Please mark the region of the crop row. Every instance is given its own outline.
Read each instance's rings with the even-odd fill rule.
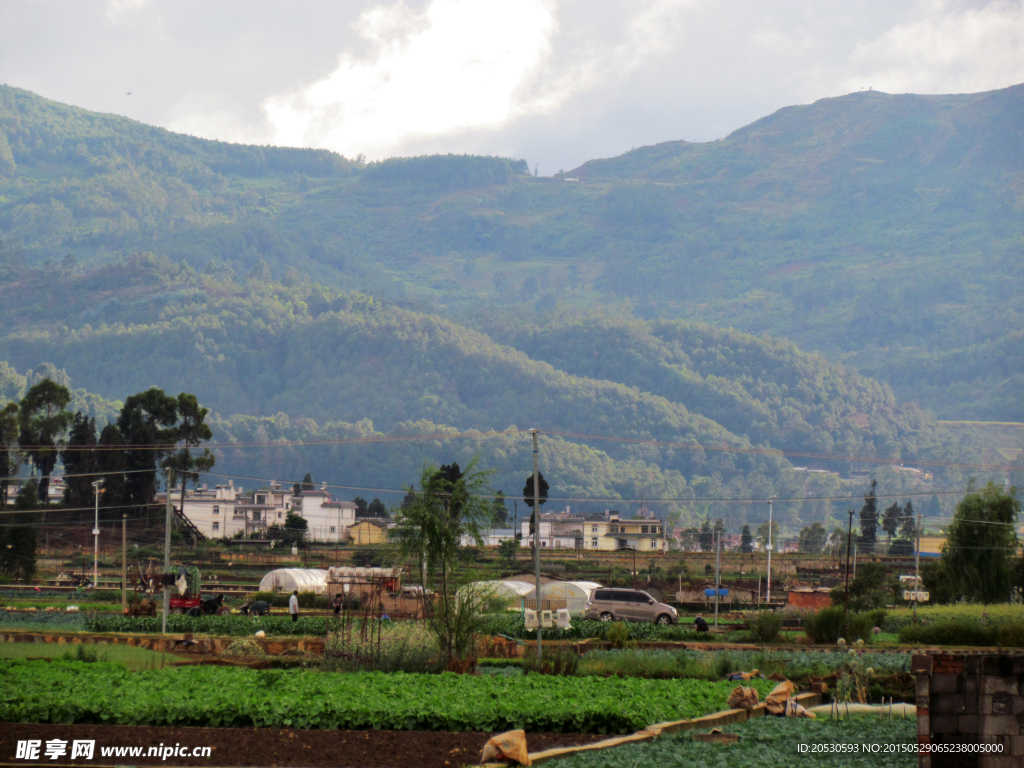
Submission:
[[[877,716],[859,716],[838,721],[822,717],[815,720],[784,718],[760,718],[729,726],[729,731],[740,735],[739,743],[727,745],[706,744],[695,741],[690,733],[664,737],[649,742],[584,753],[558,762],[562,768],[659,768],[666,766],[700,766],[704,768],[819,768],[823,766],[841,766],[845,768],[914,768],[918,765],[915,719],[880,721]]]
[[[181,667],[132,673],[115,664],[74,662],[0,661],[0,722],[95,723],[150,725],[478,731],[521,729],[533,732],[627,733],[660,721],[696,717],[726,708],[726,700],[735,683],[688,680],[657,680],[529,675],[512,677],[488,676],[363,673],[338,674],[301,670],[259,670],[217,667]],[[775,683],[754,681],[763,697]]]
[[[250,635],[259,630],[264,630],[268,636],[325,636],[327,619],[322,616],[305,616],[294,622],[287,616],[248,617],[237,615],[188,617],[184,615],[170,615],[167,626],[169,632],[177,633],[190,632],[198,634],[229,636],[241,636]],[[85,631],[97,632],[161,633],[161,617],[139,617],[108,615],[88,616],[84,623]]]

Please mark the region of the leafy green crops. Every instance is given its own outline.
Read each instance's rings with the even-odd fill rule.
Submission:
[[[185,632],[229,636],[246,636],[261,630],[272,636],[324,636],[326,632],[326,619],[322,617],[302,617],[296,622],[285,616],[275,617],[265,616],[254,619],[246,616],[210,616],[190,617],[182,615],[173,615],[168,617],[167,631],[176,633]],[[134,617],[115,615],[88,617],[85,622],[86,631],[103,632],[161,633],[161,617]]]
[[[702,744],[694,741],[690,733],[599,752],[589,752],[559,762],[565,768],[651,768],[669,766],[680,768],[819,768],[826,766],[849,768],[885,766],[892,768],[910,768],[919,764],[914,746],[916,738],[916,719],[881,721],[876,717],[856,717],[841,721],[776,718],[768,717],[730,726],[726,730],[740,735],[740,742],[729,745]],[[816,744],[819,749],[827,745],[848,751],[837,753],[812,752]],[[799,745],[806,745],[807,752],[802,752]]]
[[[117,665],[103,663],[0,661],[0,722],[147,724],[151,725],[479,731],[497,731],[522,728],[528,731],[626,733],[660,721],[695,717],[724,709],[734,683],[685,680],[651,680],[608,678],[571,678],[534,675],[518,677],[365,673],[335,674],[293,670],[257,670],[217,667],[185,667],[132,673]],[[775,683],[754,681],[763,697]]]

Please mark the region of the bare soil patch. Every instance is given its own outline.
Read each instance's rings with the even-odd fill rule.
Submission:
[[[67,725],[2,723],[0,727],[0,763],[73,764],[93,767],[120,765],[205,766],[292,766],[310,768],[455,768],[478,763],[483,746],[492,734],[471,732],[377,731],[164,727],[101,725]],[[96,740],[93,760],[58,758],[35,761],[15,760],[17,741],[31,739],[46,741],[59,738],[68,742],[68,754],[72,740]],[[160,746],[211,747],[211,758],[159,757],[101,757],[100,747],[153,747]],[[592,743],[609,737],[596,734],[526,734],[530,752],[556,747]]]

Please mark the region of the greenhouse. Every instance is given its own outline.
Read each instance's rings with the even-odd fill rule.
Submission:
[[[318,594],[325,594],[327,587],[326,580],[328,571],[319,569],[309,569],[288,568],[272,570],[262,578],[259,588],[259,592],[312,592]]]
[[[551,581],[541,585],[541,593],[542,601],[547,601],[540,607],[547,609],[567,608],[574,613],[584,612],[594,590],[600,587],[599,583],[583,581]],[[531,588],[529,592],[525,597],[529,600],[535,599],[535,589]]]

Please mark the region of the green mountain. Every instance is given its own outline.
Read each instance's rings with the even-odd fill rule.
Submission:
[[[716,142],[670,142],[587,164],[556,179],[532,178],[522,160],[464,156],[401,158],[363,166],[326,151],[233,145],[190,138],[121,118],[65,106],[9,86],[0,87],[0,278],[29,266],[70,272],[149,251],[200,270],[297,282],[309,280],[431,312],[464,313],[497,304],[550,310],[587,309],[625,302],[640,318],[695,321],[784,337],[891,385],[897,395],[953,419],[1024,420],[1022,334],[1024,235],[1024,89],[1024,85],[983,94],[924,96],[859,93],[781,110]]]
[[[642,321],[627,315],[565,313],[524,325],[511,310],[474,322],[488,334],[446,318],[309,282],[289,284],[253,277],[240,282],[224,272],[205,274],[164,257],[142,255],[82,273],[28,267],[0,285],[0,361],[0,397],[17,398],[31,380],[47,374],[80,388],[75,404],[104,420],[117,410],[115,401],[155,384],[173,393],[188,390],[214,411],[217,470],[250,485],[261,479],[294,482],[310,469],[316,478],[352,487],[349,496],[371,494],[396,504],[425,461],[467,463],[475,454],[496,473],[493,485],[514,497],[531,469],[529,426],[544,430],[541,469],[551,482],[552,507],[637,509],[642,499],[658,515],[688,523],[713,514],[734,524],[762,518],[765,506],[742,500],[780,496],[776,514],[790,526],[826,520],[863,492],[865,480],[851,473],[869,469],[883,480],[883,491],[902,493],[933,486],[888,468],[828,456],[883,456],[910,462],[971,460],[978,450],[957,440],[919,407],[899,405],[890,388],[782,342],[680,321]],[[959,488],[965,478],[953,466],[938,473],[936,484]],[[438,435],[430,440],[386,441],[385,437]],[[780,450],[816,454],[784,457]],[[708,499],[738,499],[737,503],[711,503]]]

